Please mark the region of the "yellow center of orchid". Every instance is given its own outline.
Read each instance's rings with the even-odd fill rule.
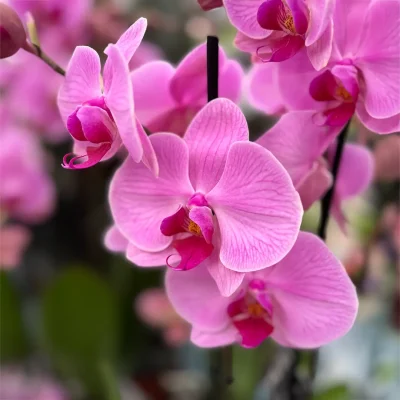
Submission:
[[[248,307],[248,313],[253,317],[257,318],[264,317],[266,313],[265,309],[257,302],[255,303],[248,304],[247,309]]]
[[[337,96],[341,98],[346,102],[352,102],[353,100],[352,96],[343,85],[342,83],[339,83],[335,91]]]
[[[296,28],[294,23],[294,19],[290,9],[286,3],[285,0],[282,0],[282,6],[279,13],[278,17],[278,21],[283,30],[290,34],[295,35],[297,34]]]
[[[200,236],[202,235],[201,229],[198,224],[191,220],[189,220],[187,230],[191,233],[195,235]]]

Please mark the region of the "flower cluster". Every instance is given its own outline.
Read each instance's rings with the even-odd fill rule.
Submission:
[[[394,2],[363,1],[361,26],[357,26],[357,38],[350,34],[361,6],[358,1],[287,1],[283,0],[247,1],[224,0],[216,2],[198,2],[205,10],[225,6],[230,21],[239,30],[235,42],[239,48],[252,54],[254,65],[247,78],[249,101],[263,111],[283,115],[275,125],[255,142],[250,142],[246,118],[235,102],[239,101],[242,76],[241,67],[219,50],[219,99],[207,103],[206,45],[200,45],[184,58],[176,68],[163,61],[150,62],[130,74],[128,65],[144,34],[146,20],[140,19],[113,45],[106,48],[107,60],[101,80],[99,58],[90,48],[77,48],[71,61],[59,97],[59,106],[69,130],[75,141],[75,152],[87,157],[82,164],[76,158],[64,163],[67,168],[84,168],[111,157],[124,144],[129,154],[112,179],[109,192],[109,202],[114,223],[106,234],[105,243],[108,250],[124,253],[128,260],[141,267],[167,266],[166,287],[168,297],[178,314],[192,325],[191,340],[200,347],[214,347],[238,343],[244,347],[256,347],[269,337],[285,346],[301,348],[319,347],[345,334],[353,324],[358,309],[355,289],[344,268],[322,241],[312,233],[300,232],[301,216],[335,184],[331,212],[344,231],[348,223],[342,209],[342,202],[365,191],[373,177],[373,156],[360,144],[345,144],[338,175],[333,171],[337,146],[336,139],[346,123],[356,114],[365,125],[382,133],[394,132],[398,127],[399,95],[396,62],[399,13]],[[374,34],[374,27],[386,16],[387,33]],[[384,73],[393,74],[393,80],[381,78]]]
[[[366,147],[356,143],[345,144],[338,171],[336,155],[342,152],[338,136],[353,117],[378,134],[399,131],[400,98],[399,77],[400,8],[397,0],[240,0],[198,1],[205,11],[223,6],[231,22],[238,31],[235,41],[236,47],[250,54],[253,64],[246,78],[248,101],[261,111],[281,116],[274,126],[255,142],[251,142],[246,118],[237,104],[240,99],[244,73],[238,63],[219,50],[219,98],[207,103],[206,45],[199,45],[175,67],[163,61],[153,61],[131,72],[131,66],[145,34],[147,21],[141,17],[113,44],[108,45],[104,52],[107,58],[103,69],[97,52],[88,46],[77,46],[70,60],[58,96],[58,107],[64,123],[74,142],[73,155],[64,156],[63,165],[66,169],[84,169],[112,158],[124,147],[129,154],[111,179],[108,199],[114,223],[105,236],[105,245],[111,251],[123,253],[129,261],[140,267],[167,266],[166,293],[176,312],[190,324],[192,342],[202,347],[222,346],[237,343],[246,348],[256,347],[269,337],[284,346],[299,348],[319,347],[345,334],[353,325],[358,305],[355,288],[341,263],[315,234],[300,231],[303,213],[333,188],[331,212],[344,232],[348,226],[341,204],[366,190],[374,176],[373,157]]]

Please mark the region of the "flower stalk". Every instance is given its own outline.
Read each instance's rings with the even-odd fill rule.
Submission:
[[[228,346],[215,350],[215,357],[213,357],[211,364],[211,373],[213,384],[213,395],[220,400],[229,399],[229,387],[233,382],[233,373],[232,369],[233,359],[232,347]],[[207,86],[208,100],[209,102],[218,98],[219,76],[219,41],[217,37],[213,36],[207,36]]]

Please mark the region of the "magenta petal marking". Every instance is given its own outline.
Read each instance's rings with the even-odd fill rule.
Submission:
[[[257,56],[264,62],[279,62],[284,61],[296,55],[299,50],[304,46],[304,40],[301,36],[279,35],[270,35],[272,36],[264,41],[269,43],[265,44],[257,49]]]
[[[172,236],[176,234],[186,232],[184,228],[185,222],[187,218],[187,212],[185,208],[181,206],[178,211],[174,214],[164,219],[161,224],[160,229],[163,235],[168,236]]]
[[[349,120],[353,115],[355,111],[355,103],[343,103],[335,108],[327,110],[323,112],[317,113],[313,116],[313,120],[315,124],[320,126],[324,125],[333,127],[337,127],[344,126]]]
[[[188,203],[188,206],[208,206],[208,203],[203,194],[199,193],[195,193],[190,199]]]
[[[233,323],[238,330],[242,338],[241,345],[246,348],[254,348],[258,346],[273,333],[274,328],[268,322],[261,318],[253,318],[251,317],[246,319],[235,321],[234,319]]]
[[[207,207],[200,207],[194,206],[189,213],[189,218],[200,227],[201,232],[203,236],[207,243],[211,243],[214,231],[213,221],[213,217],[211,209]]]
[[[254,348],[261,344],[265,339],[271,335],[274,329],[272,325],[264,318],[268,316],[268,311],[258,303],[253,301],[246,296],[244,296],[229,304],[227,311],[228,315],[230,316],[233,324],[239,332],[242,338],[241,346],[248,348]],[[256,315],[252,314],[253,311]]]
[[[318,76],[311,82],[309,90],[311,96],[317,101],[327,101],[336,100],[334,95],[337,84],[336,79],[330,71],[326,71]]]
[[[111,148],[111,143],[104,143],[97,147],[87,147],[87,155],[75,156],[68,161],[68,158],[74,154],[70,153],[64,156],[62,166],[67,169],[83,169],[88,168],[98,163]],[[87,160],[84,162],[75,164],[75,162],[81,159],[87,157]]]
[[[79,108],[75,111],[75,112],[68,117],[67,122],[67,128],[69,132],[73,137],[75,139],[79,141],[85,141],[87,140],[84,134],[81,123],[77,115]]]
[[[186,271],[194,268],[210,256],[214,248],[214,246],[205,242],[204,238],[195,236],[190,237],[182,240],[177,240],[173,242],[173,246],[176,250],[181,258],[180,263],[176,267],[172,267],[169,263],[169,256],[167,259],[167,265],[177,270]]]
[[[306,33],[308,28],[308,19],[306,15],[307,10],[303,0],[286,0],[288,4],[294,22],[296,33],[302,35]]]
[[[261,4],[258,10],[257,15],[257,20],[261,27],[265,29],[272,30],[278,30],[282,31],[282,28],[278,21],[278,17],[280,12],[283,7],[282,0],[268,0]]]

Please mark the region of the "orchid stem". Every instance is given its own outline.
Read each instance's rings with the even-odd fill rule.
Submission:
[[[218,91],[219,85],[219,39],[214,36],[207,36],[207,80],[208,100],[209,102],[219,97]]]
[[[344,147],[347,136],[349,129],[351,120],[350,119],[343,129],[338,138],[337,146],[335,156],[333,162],[332,171],[333,183],[331,187],[325,195],[321,201],[321,215],[320,222],[318,230],[318,235],[322,240],[326,241],[326,235],[329,219],[331,206],[333,201],[337,178],[339,171]]]
[[[229,399],[229,385],[233,383],[233,377],[232,368],[233,358],[232,347],[230,346],[216,350],[211,365],[211,375],[213,386],[213,399],[224,400]],[[207,84],[208,102],[212,101],[218,98],[219,78],[219,41],[218,37],[212,36],[207,36]]]
[[[46,54],[43,51],[41,47],[38,33],[35,21],[31,13],[29,11],[26,15],[26,24],[28,32],[29,40],[26,41],[23,47],[26,51],[37,56],[42,60],[56,72],[65,77],[65,71],[54,61]]]
[[[331,187],[322,199],[321,202],[321,216],[318,231],[318,236],[325,241],[326,239],[331,206],[334,198],[335,189],[340,168],[344,147],[350,127],[351,118],[341,132],[338,138],[335,156],[333,161],[332,172],[333,183]],[[314,350],[311,354],[310,369],[310,382],[312,383],[316,375],[319,355],[318,350]]]
[[[63,69],[54,61],[48,56],[43,51],[40,46],[33,44],[32,45],[33,50],[32,53],[34,54],[38,57],[54,70],[56,72],[63,76],[66,74],[64,69]]]

